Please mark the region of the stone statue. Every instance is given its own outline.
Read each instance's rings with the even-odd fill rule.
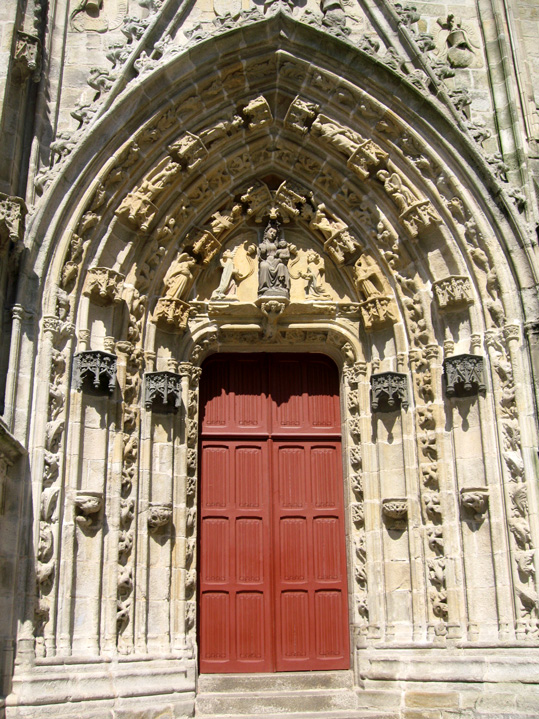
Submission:
[[[377,174],[377,178],[382,181],[386,192],[393,200],[401,213],[404,213],[412,205],[419,201],[408,188],[403,183],[399,174],[395,172],[391,173],[386,170],[380,170]]]
[[[235,294],[239,272],[234,263],[235,250],[227,249],[223,252],[220,262],[222,269],[222,273],[220,282],[218,286],[211,296],[211,300],[223,300],[229,295]]]
[[[197,262],[192,256],[185,252],[182,252],[165,278],[165,298],[170,299],[184,299],[191,286],[194,276],[193,268],[196,266]]]
[[[259,278],[258,297],[271,296],[289,297],[290,287],[290,278],[288,265],[291,255],[288,243],[280,232],[279,226],[274,222],[270,222],[265,229],[262,241],[258,247],[259,265]]]
[[[361,299],[366,301],[375,297],[380,297],[383,293],[382,285],[378,276],[378,269],[373,259],[363,254],[354,266],[354,281],[359,295]]]
[[[315,136],[319,136],[322,140],[333,146],[339,151],[348,156],[354,153],[363,139],[359,134],[331,119],[323,115],[319,115],[312,124],[311,131]]]
[[[307,270],[301,274],[303,278],[307,283],[305,289],[307,297],[326,300],[331,299],[331,295],[327,292],[324,279],[325,271],[324,263],[321,257],[313,251],[307,253]]]
[[[347,229],[347,225],[329,213],[324,203],[320,203],[316,208],[315,213],[310,222],[310,228],[320,231],[326,240],[330,239],[338,232]]]

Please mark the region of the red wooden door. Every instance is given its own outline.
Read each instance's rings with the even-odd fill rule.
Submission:
[[[215,355],[204,363],[201,384],[201,437],[199,639],[201,672],[246,672],[342,669],[349,667],[347,588],[343,512],[338,375],[332,361],[319,355],[256,355]]]

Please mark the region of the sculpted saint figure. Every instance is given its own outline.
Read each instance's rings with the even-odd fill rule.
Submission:
[[[197,262],[192,256],[184,252],[178,258],[165,278],[165,298],[170,299],[184,299],[184,298],[191,286],[194,276],[193,268],[196,266]]]
[[[264,232],[263,239],[258,248],[259,264],[259,279],[258,296],[280,296],[289,297],[290,285],[290,278],[288,264],[291,255],[288,243],[282,234],[279,238],[280,231],[278,226],[270,221]]]
[[[331,299],[330,295],[326,290],[324,279],[325,271],[324,263],[320,256],[314,252],[307,253],[307,269],[301,276],[305,279],[307,283],[305,288],[306,296],[321,299]]]
[[[310,226],[312,229],[319,230],[324,236],[327,241],[338,232],[347,228],[347,225],[330,214],[323,203],[322,203],[317,206],[314,215],[310,222]]]
[[[419,201],[408,188],[403,183],[400,176],[396,172],[390,173],[386,170],[379,170],[376,176],[383,182],[384,188],[388,195],[392,197],[400,212],[403,213],[412,205]]]
[[[239,271],[234,264],[234,259],[235,251],[227,248],[223,253],[220,262],[222,269],[222,273],[220,282],[218,286],[211,296],[211,299],[218,300],[222,300],[228,295],[234,294],[237,286],[237,280],[239,277]]]
[[[377,275],[378,270],[376,265],[372,259],[365,255],[362,255],[354,267],[354,280],[358,293],[362,299],[367,300],[376,297],[380,297],[382,294],[380,281]],[[380,287],[376,285],[380,283]]]
[[[314,122],[311,129],[312,133],[319,136],[345,155],[350,155],[354,153],[363,138],[353,131],[326,117],[321,115]]]
[[[145,179],[139,187],[127,195],[116,212],[117,216],[126,216],[130,221],[138,224],[143,231],[147,230],[157,211],[153,201],[173,179],[181,169],[180,165],[176,162],[170,161],[161,171],[151,178]]]

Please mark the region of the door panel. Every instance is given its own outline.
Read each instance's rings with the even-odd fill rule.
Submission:
[[[337,368],[325,357],[313,355],[219,355],[204,363],[201,386],[201,443],[199,629],[200,672],[238,672],[346,669],[349,665],[347,591]]]

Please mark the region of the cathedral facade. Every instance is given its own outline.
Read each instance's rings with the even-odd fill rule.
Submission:
[[[1,719],[169,719],[259,715],[402,719],[530,719],[539,715],[539,599],[538,589],[539,211],[536,191],[539,172],[539,8],[534,0],[460,0],[409,4],[378,0],[4,0],[0,9],[2,133],[0,156],[0,715]]]

